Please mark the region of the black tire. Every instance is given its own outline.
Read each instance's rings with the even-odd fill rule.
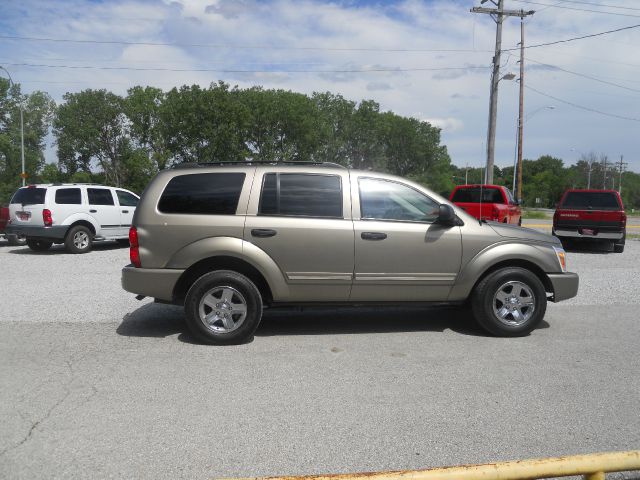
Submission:
[[[18,235],[8,234],[10,235],[6,235],[8,242],[9,246],[22,246],[26,244],[26,239],[24,236]]]
[[[220,270],[203,275],[191,286],[186,296],[185,305],[186,322],[190,330],[197,339],[207,344],[220,345],[232,345],[250,342],[261,320],[262,314],[262,298],[258,289],[249,279],[242,275],[232,271]],[[212,316],[210,322],[205,326],[205,320],[201,320],[201,313],[206,316]],[[234,309],[240,308],[244,305],[245,315],[238,313],[232,313]],[[209,299],[209,303],[204,304],[205,297]]]
[[[493,335],[504,337],[515,337],[527,335],[539,325],[545,314],[547,304],[546,293],[544,286],[538,277],[530,271],[519,267],[508,267],[496,271],[488,275],[479,282],[472,293],[471,300],[474,317],[482,328]],[[529,306],[521,305],[518,301],[524,302],[526,297],[521,295],[526,292],[527,288],[532,297],[532,312]],[[495,297],[500,291],[506,296],[509,303],[503,303]],[[494,309],[494,302],[499,312],[507,312],[505,318],[500,318]],[[522,315],[520,323],[514,315]],[[518,311],[511,313],[512,307]],[[511,303],[513,297],[517,298]],[[531,314],[527,319],[527,314]]]
[[[35,239],[31,239],[27,238],[26,241],[27,246],[32,250],[37,251],[46,251],[52,246],[53,242],[42,240]]]
[[[129,240],[127,239],[119,239],[115,241],[118,243],[117,244],[122,247],[129,247],[130,245]]]
[[[617,253],[623,253],[625,247],[626,237],[626,232],[625,232],[622,239],[618,243],[614,243],[614,252]]]
[[[76,225],[69,230],[65,238],[65,247],[68,252],[75,254],[81,254],[89,252],[91,250],[93,241],[93,234],[86,226],[80,225]]]

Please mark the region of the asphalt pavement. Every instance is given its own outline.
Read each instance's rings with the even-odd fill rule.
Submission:
[[[69,255],[57,247],[41,255],[0,242],[0,470],[2,478],[202,478],[290,474],[308,474],[425,468],[435,466],[640,448],[640,362],[638,354],[640,291],[640,241],[629,241],[623,255],[604,250],[569,252],[569,269],[580,273],[581,285],[578,298],[549,306],[545,323],[528,337],[515,339],[491,338],[478,331],[465,310],[450,308],[339,309],[268,311],[252,343],[231,347],[213,347],[196,344],[186,330],[181,308],[137,301],[119,287],[120,268],[128,262],[128,251],[106,243],[87,255]]]

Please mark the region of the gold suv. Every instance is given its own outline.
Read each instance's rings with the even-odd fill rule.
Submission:
[[[556,302],[576,296],[579,276],[566,272],[565,253],[556,237],[524,228],[476,220],[447,200],[414,182],[386,174],[352,170],[333,164],[297,164],[223,163],[219,164],[189,164],[159,173],[147,187],[137,207],[130,232],[131,264],[122,269],[122,288],[141,297],[150,296],[158,301],[184,305],[188,327],[202,341],[214,344],[229,344],[249,341],[259,324],[264,307],[297,304],[373,304],[428,303],[470,304],[477,322],[490,333],[502,336],[523,336],[533,330],[544,317],[547,299]]]

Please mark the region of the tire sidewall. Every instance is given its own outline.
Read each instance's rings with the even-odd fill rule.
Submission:
[[[490,333],[500,336],[511,337],[527,335],[538,326],[544,317],[547,305],[546,292],[544,286],[538,277],[532,272],[523,268],[515,267],[509,267],[497,271],[484,278],[474,292],[473,305],[474,315],[481,326]],[[523,324],[518,326],[508,326],[497,319],[493,310],[493,298],[499,287],[510,281],[518,281],[523,283],[531,289],[535,297],[535,309],[531,318]]]
[[[259,290],[248,278],[235,272],[222,270],[206,274],[196,280],[187,293],[184,306],[185,310],[186,322],[191,332],[202,342],[217,345],[233,345],[251,342],[256,329],[259,325],[262,315],[262,300]],[[247,304],[247,315],[242,325],[237,329],[228,333],[216,333],[206,328],[202,323],[199,316],[199,307],[202,297],[209,291],[217,286],[228,286],[236,289],[242,294]]]
[[[92,247],[93,239],[91,231],[86,227],[82,225],[78,225],[71,228],[67,234],[65,241],[65,246],[67,250],[71,253],[77,254],[81,254],[86,253],[90,251]],[[88,236],[89,241],[87,246],[83,249],[76,247],[73,241],[74,236],[80,231],[84,231]]]
[[[27,238],[26,243],[29,248],[34,251],[41,252],[48,250],[52,246],[53,242],[50,242],[31,238],[31,239]]]

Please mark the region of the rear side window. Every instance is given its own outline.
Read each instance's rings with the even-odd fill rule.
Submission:
[[[456,190],[451,201],[462,203],[480,203],[481,193],[481,189],[477,186],[472,188],[463,188]],[[493,188],[482,188],[482,203],[504,203],[504,199],[500,190]]]
[[[55,196],[55,204],[82,204],[81,196],[81,192],[79,188],[64,188],[56,190]]]
[[[343,218],[343,202],[340,176],[333,175],[274,173],[269,173],[264,176],[262,193],[260,201],[259,214],[264,215],[295,216],[321,218]]]
[[[204,173],[177,176],[171,179],[167,185],[159,201],[158,208],[162,213],[181,214],[230,215],[235,215],[245,178],[245,173]]]
[[[44,204],[46,189],[44,188],[22,188],[16,191],[10,202],[12,204],[20,204],[27,205],[40,204]]]
[[[87,188],[89,203],[91,205],[114,205],[114,200],[111,191],[107,189]]]
[[[116,190],[117,195],[120,206],[129,206],[133,207],[137,206],[138,202],[139,201],[137,197],[125,191],[120,190]]]
[[[613,192],[568,192],[565,197],[562,204],[563,208],[607,210],[617,210],[621,209],[616,196]]]

